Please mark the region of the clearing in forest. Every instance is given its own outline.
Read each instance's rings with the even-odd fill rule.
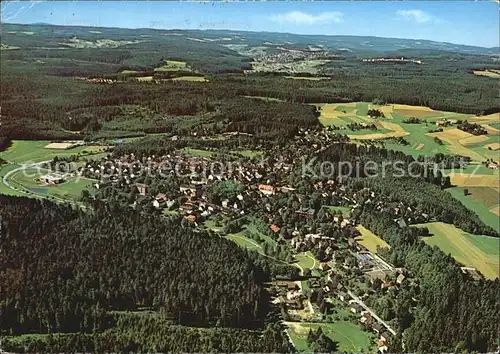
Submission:
[[[58,149],[49,149],[45,147],[52,142],[45,140],[14,140],[11,145],[7,150],[0,152],[0,158],[14,163],[37,162],[51,160],[56,156],[62,157],[80,154],[94,154],[104,152],[107,148],[104,146],[79,146],[69,149],[62,150]],[[59,143],[65,143],[64,141]]]
[[[499,277],[499,272],[500,238],[494,237],[468,234],[452,225],[440,222],[435,222],[431,223],[421,224],[414,226],[427,227],[432,235],[432,236],[422,238],[428,245],[434,245],[438,247],[447,254],[451,254],[457,261],[465,266],[475,268],[484,275],[487,279],[493,279]]]

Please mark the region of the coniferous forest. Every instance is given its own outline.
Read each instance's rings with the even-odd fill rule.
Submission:
[[[258,353],[320,352],[493,352],[499,349],[500,279],[484,275],[438,243],[432,244],[428,224],[444,225],[482,251],[499,240],[499,231],[472,207],[467,184],[457,198],[449,171],[477,167],[487,182],[495,175],[495,138],[500,128],[490,115],[500,112],[497,79],[476,74],[484,70],[489,76],[500,73],[496,49],[389,38],[338,36],[298,36],[290,34],[216,31],[101,28],[63,26],[2,24],[0,102],[0,351],[27,353],[245,352]],[[60,163],[66,163],[61,185],[50,181]],[[68,149],[50,150],[48,143],[72,141]],[[21,173],[36,167],[45,177],[25,177]],[[497,264],[497,250],[489,250],[486,266]],[[489,201],[488,212],[496,208],[489,189],[481,196]],[[383,138],[356,139],[358,134],[389,134]],[[415,131],[426,141],[408,146]],[[458,248],[464,259],[469,256],[466,243]],[[322,169],[325,164],[336,165],[330,176]],[[282,71],[280,59],[294,69]],[[468,136],[463,146],[454,136]],[[393,162],[401,162],[402,175]],[[238,168],[221,171],[228,165]]]

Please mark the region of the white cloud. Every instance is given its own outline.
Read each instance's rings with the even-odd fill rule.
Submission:
[[[343,13],[335,11],[322,12],[315,15],[302,12],[298,11],[293,11],[285,13],[271,16],[271,20],[282,23],[289,22],[287,23],[302,24],[309,24],[307,25],[326,23],[338,23],[343,21]]]
[[[431,15],[421,10],[417,9],[412,9],[414,10],[401,10],[397,11],[397,15],[402,18],[418,23],[427,23],[436,19]]]

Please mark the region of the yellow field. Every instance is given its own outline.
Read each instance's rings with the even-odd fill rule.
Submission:
[[[356,227],[361,234],[361,236],[356,237],[355,240],[370,251],[376,254],[378,245],[381,248],[390,248],[390,246],[383,240],[379,237],[372,233],[372,232],[361,225]]]
[[[84,142],[82,141],[71,141],[67,142],[56,142],[50,143],[43,147],[46,149],[59,149],[63,150],[71,148],[75,146],[84,145]]]
[[[487,124],[482,124],[483,127],[487,130],[488,134],[493,135],[498,135],[500,132],[499,130]]]
[[[498,255],[499,239],[494,237],[469,235],[452,225],[439,222],[434,222],[415,226],[426,226],[434,236],[422,238],[427,244],[438,246],[443,252],[451,254],[458,262],[466,266],[475,268],[483,274],[486,278],[493,279],[499,276],[499,268],[500,264]],[[491,253],[485,251],[491,249]]]
[[[498,175],[475,175],[460,173],[450,173],[449,176],[452,184],[457,186],[464,187],[486,187],[499,188],[500,184]]]
[[[490,143],[492,144],[488,144],[484,146],[484,148],[494,150],[494,151],[499,150],[500,146],[500,143]]]
[[[492,70],[486,70],[482,71],[476,70],[472,72],[475,74],[473,75],[484,76],[494,78],[500,78],[500,74],[499,73]]]

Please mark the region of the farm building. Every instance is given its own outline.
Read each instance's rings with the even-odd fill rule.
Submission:
[[[53,185],[60,184],[66,181],[64,179],[62,176],[52,175],[45,175],[41,177],[40,176],[40,181],[47,184]]]

